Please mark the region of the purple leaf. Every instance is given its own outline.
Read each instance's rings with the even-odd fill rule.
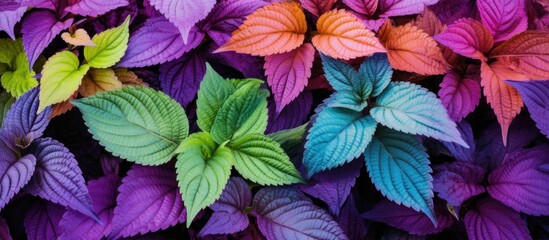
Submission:
[[[0,11],[0,31],[4,31],[14,40],[15,40],[15,36],[14,29],[16,23],[20,21],[27,9],[27,7],[21,7],[14,10],[8,11]]]
[[[108,29],[116,27],[122,24],[128,16],[131,16],[131,21],[134,20],[138,13],[138,6],[136,0],[129,0],[127,6],[119,8],[115,11],[111,11],[97,18],[91,22],[96,32],[102,32]]]
[[[549,173],[538,168],[544,164],[549,163],[549,149],[546,147],[535,147],[537,148],[526,150],[519,150],[507,155],[501,165],[494,170],[488,177],[488,185],[487,190],[492,197],[517,211],[536,216],[543,215],[549,215],[549,188],[546,187],[549,180]]]
[[[483,198],[475,204],[475,209],[469,210],[465,216],[464,222],[466,227],[467,233],[470,240],[498,239],[505,240],[526,239],[532,239],[525,223],[521,218],[519,213],[495,200],[490,198]]]
[[[37,87],[31,90],[30,90],[24,94],[18,99],[15,102],[7,113],[4,120],[2,128],[14,133],[19,138],[23,138],[27,141],[24,147],[35,139],[42,136],[45,129],[49,123],[49,117],[52,111],[51,107],[48,107],[38,115],[36,114],[39,104],[39,88]]]
[[[453,218],[447,210],[444,204],[440,201],[435,201],[435,213],[437,221],[437,226],[434,226],[433,223],[428,216],[421,212],[416,211],[410,208],[395,203],[387,199],[384,199],[373,207],[373,209],[367,212],[362,214],[362,217],[369,220],[386,223],[390,226],[404,230],[412,234],[419,235],[425,235],[439,232],[449,227],[453,224]]]
[[[480,83],[474,75],[470,75],[462,77],[456,72],[450,69],[439,86],[442,88],[439,90],[438,94],[444,107],[447,109],[449,117],[456,122],[460,122],[465,117],[474,110],[477,105],[479,104],[481,96],[481,88]]]
[[[429,7],[442,22],[447,25],[451,24],[457,20],[463,18],[469,17],[474,18],[477,13],[476,0],[439,0],[438,3]]]
[[[210,207],[214,212],[206,224],[198,234],[199,237],[212,234],[230,234],[242,231],[247,228],[249,224],[249,220],[245,210],[251,203],[252,195],[247,183],[241,177],[231,177],[224,189],[222,194],[216,202],[212,205]]]
[[[492,35],[487,28],[483,26],[480,22],[470,18],[464,18],[458,20],[452,24],[445,30],[435,36],[436,40],[443,45],[451,49],[456,53],[466,57],[486,61],[487,59],[485,55],[492,49],[494,42]]]
[[[78,211],[92,218],[97,221],[100,221],[92,208],[92,201],[87,189],[85,183],[82,173],[74,156],[63,144],[50,138],[41,138],[35,140],[29,147],[29,152],[34,154],[37,160],[36,172],[25,189],[31,194]]]
[[[9,227],[7,223],[4,219],[0,218],[0,239],[7,240],[12,240],[12,236],[11,238]]]
[[[177,185],[175,167],[170,164],[152,167],[135,164],[128,172],[127,176],[122,179],[122,184],[118,189],[120,193],[117,198],[117,206],[114,211],[112,232],[107,239],[116,239],[122,237],[127,237],[165,229],[185,221],[186,217],[186,211]]]
[[[96,17],[119,7],[122,7],[128,5],[128,0],[107,0],[109,1],[101,0],[78,0],[78,2],[66,8],[65,10],[72,13],[77,15],[84,16]]]
[[[21,0],[3,0],[1,5],[0,6],[0,11],[10,11],[15,10],[21,6],[22,2]]]
[[[460,206],[465,200],[482,193],[486,191],[482,183],[485,173],[483,168],[468,162],[455,161],[455,162],[439,164],[433,167],[433,191],[438,192],[438,197],[447,201],[451,206]]]
[[[167,62],[180,57],[185,53],[198,46],[204,38],[204,33],[197,31],[195,27],[190,31],[189,40],[185,45],[177,28],[165,18],[160,17],[148,19],[142,27],[131,35],[128,45],[128,49],[123,57],[117,65],[120,67],[142,67],[154,65]]]
[[[46,201],[40,200],[31,206],[26,212],[24,221],[24,225],[27,236],[28,239],[37,240],[50,240],[57,239],[60,234],[59,223],[65,210],[62,206]]]
[[[343,0],[343,3],[349,7],[353,10],[361,14],[367,15],[370,16],[374,15],[374,14],[377,9],[379,0]],[[385,0],[380,0],[383,1]]]
[[[354,186],[356,179],[360,173],[361,168],[364,163],[362,159],[358,159],[335,169],[324,172],[314,175],[307,185],[299,185],[298,189],[306,193],[327,203],[331,213],[335,215],[339,215],[340,210],[350,193],[351,188]]]
[[[365,239],[367,233],[367,229],[363,219],[361,217],[355,205],[354,197],[351,195],[343,206],[340,213],[337,218],[338,223],[350,240],[351,239]]]
[[[528,20],[525,9],[525,4],[524,0],[477,0],[477,5],[483,25],[489,29],[493,36],[495,42],[503,41],[508,39],[517,34],[526,30],[528,24]]]
[[[33,66],[36,60],[43,51],[56,36],[63,30],[68,28],[73,23],[73,19],[71,18],[63,22],[58,22],[55,14],[50,11],[40,10],[29,14],[24,20],[22,24],[22,30],[21,28],[24,49],[29,61],[29,68]]]
[[[425,6],[433,5],[439,1],[437,0],[380,0],[379,5],[379,10],[381,13],[380,17],[390,17],[407,15],[416,14],[422,12]]]
[[[4,154],[2,151],[2,159],[0,159],[0,209],[1,209],[18,193],[20,189],[28,183],[32,176],[34,172],[36,164],[36,159],[33,155],[29,154],[25,156],[18,160],[15,159],[6,159]],[[7,157],[11,158],[11,156]]]
[[[192,27],[199,21],[205,18],[215,5],[216,0],[204,0],[200,1],[188,0],[149,0],[149,2],[167,18],[171,22],[178,28],[183,38],[183,42],[186,43],[188,42],[190,32]]]
[[[109,175],[88,182],[88,186],[89,192],[94,204],[93,208],[96,213],[103,224],[99,224],[88,217],[78,212],[69,209],[63,216],[59,225],[62,230],[61,236],[58,239],[65,239],[69,240],[74,239],[100,239],[110,233],[112,229],[112,220],[114,213],[114,208],[116,204],[117,189],[120,183],[120,178],[116,175]]]
[[[335,221],[323,210],[312,203],[298,191],[293,188],[287,187],[266,187],[258,191],[253,200],[252,214],[257,217],[257,224],[260,230],[268,240],[285,239],[348,239]]]
[[[549,81],[505,81],[512,85],[520,94],[530,113],[530,117],[535,121],[537,126],[545,136],[549,137]]]
[[[269,110],[268,124],[267,128],[266,133],[272,133],[287,129],[298,127],[306,121],[308,116],[311,111],[313,98],[311,91],[304,91],[294,100],[289,104],[279,113],[276,112],[276,104],[272,101],[269,102],[268,110]]]
[[[160,68],[160,75],[161,87],[164,92],[184,106],[190,103],[195,97],[198,91],[200,83],[205,75],[206,67],[204,56],[200,52],[193,51],[193,52],[185,55],[177,60],[163,64]]]
[[[333,7],[337,0],[302,0],[298,1],[300,2],[303,8],[310,12],[317,17],[320,16],[326,12],[330,11]],[[377,7],[377,0],[375,1],[375,3]]]
[[[264,79],[262,67],[264,64],[262,58],[249,55],[250,54],[242,54],[234,52],[223,52],[209,55],[208,57],[212,58],[220,63],[225,65],[230,66],[243,73],[244,76],[248,78],[257,78]],[[209,52],[218,48],[217,44],[212,44],[210,48],[209,47]]]
[[[470,124],[465,120],[464,120],[457,124],[457,128],[462,138],[469,146],[469,148],[466,148],[458,144],[451,142],[442,142],[443,145],[456,160],[467,162],[474,162],[475,152],[476,147],[472,128]]]
[[[102,172],[103,170],[104,175],[118,175],[120,166],[120,164],[122,161],[122,159],[115,157],[110,154],[104,154],[100,156],[100,161]]]

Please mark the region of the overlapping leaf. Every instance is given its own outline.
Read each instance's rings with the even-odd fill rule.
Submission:
[[[522,98],[530,113],[530,117],[536,122],[536,126],[541,130],[541,132],[547,136],[549,136],[549,118],[547,114],[549,112],[548,107],[549,106],[546,102],[549,98],[548,99],[549,89],[549,81],[505,81],[512,85],[520,94]]]
[[[438,193],[438,197],[447,201],[451,206],[460,206],[465,201],[474,196],[485,192],[485,188],[481,184],[484,179],[484,174],[485,172],[483,168],[477,165],[467,162],[456,161],[456,162],[440,164],[434,167],[433,179],[433,190]]]
[[[479,22],[473,19],[466,18],[460,19],[452,24],[443,32],[435,36],[435,39],[442,44],[450,48],[455,52],[461,55],[472,58],[482,60],[486,60],[485,54],[490,51],[494,43],[494,39],[488,29]]]
[[[82,16],[96,17],[117,8],[125,6],[129,4],[128,0],[111,0],[107,1],[97,0],[80,0],[75,3],[65,8],[65,12],[66,11]]]
[[[122,83],[120,82],[112,69],[101,69],[91,68],[82,79],[82,83],[79,89],[79,93],[84,97],[92,96],[99,92],[114,90],[118,89],[122,87]]]
[[[90,66],[97,68],[106,68],[114,65],[123,57],[128,46],[130,17],[127,17],[125,21],[118,27],[104,31],[94,36],[92,39],[96,46],[84,46],[84,56]]]
[[[438,95],[440,98],[443,105],[448,112],[449,117],[456,122],[460,121],[475,109],[480,102],[481,94],[481,86],[478,77],[479,77],[478,72],[463,77],[453,70],[449,70],[440,85],[440,89]]]
[[[162,90],[175,100],[185,106],[194,100],[199,89],[200,83],[204,78],[206,70],[205,58],[202,54],[192,52],[174,61],[163,64],[160,68],[160,73],[159,78],[161,82],[160,85]]]
[[[528,24],[528,20],[525,9],[525,0],[480,0],[476,2],[482,22],[490,31],[496,42],[506,40],[515,35],[527,29]]]
[[[65,210],[63,207],[57,204],[41,200],[31,205],[25,216],[24,221],[24,226],[26,234],[29,239],[57,239],[60,234],[60,230],[58,226],[59,223]]]

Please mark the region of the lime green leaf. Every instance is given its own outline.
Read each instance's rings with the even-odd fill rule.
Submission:
[[[82,113],[86,124],[93,135],[105,149],[114,155],[144,165],[159,165],[167,162],[175,155],[175,151],[178,146],[188,134],[189,129],[187,117],[183,108],[175,101],[163,93],[149,88],[128,86],[117,90],[101,92],[91,97],[71,101]]]
[[[16,99],[6,92],[2,92],[1,94],[0,92],[0,126],[2,126],[3,120],[11,106],[15,101],[15,100]]]
[[[224,102],[229,98],[236,88],[230,82],[225,80],[207,63],[206,66],[206,72],[202,82],[201,82],[197,100],[197,124],[203,131],[210,132],[218,111],[222,107]]]
[[[107,30],[96,35],[92,39],[96,46],[88,46],[84,47],[84,56],[90,66],[97,68],[106,68],[115,65],[124,55],[128,45],[129,33],[129,25],[130,17],[129,15],[120,27]]]
[[[49,58],[44,67],[42,73],[40,94],[39,97],[40,102],[38,112],[44,110],[47,106],[67,100],[77,90],[81,83],[83,77],[89,69],[89,65],[85,64],[79,67],[79,61],[77,57],[74,53],[67,51],[62,51]]]
[[[218,146],[213,139],[211,135],[205,132],[200,132],[191,135],[183,141],[180,147],[181,151],[177,158],[177,165],[176,163],[178,184],[181,191],[184,203],[187,210],[187,227],[189,227],[192,221],[200,210],[212,204],[218,199],[229,179],[232,167],[234,163],[234,159],[230,149],[222,145]]]
[[[302,178],[296,168],[290,161],[288,156],[277,142],[261,134],[248,134],[229,143],[229,147],[233,150],[235,161],[235,167],[242,176],[250,180],[263,185],[281,185],[302,182]]]
[[[32,77],[36,74],[33,71],[29,73],[29,64],[25,53],[21,51],[17,56],[13,62],[13,71],[7,71],[2,74],[1,79],[1,84],[12,96],[17,97],[21,96],[24,93],[38,85],[38,81]]]
[[[19,53],[24,53],[24,51],[21,39],[14,41],[10,39],[0,39],[0,63],[4,63],[11,67],[13,66],[13,62]]]

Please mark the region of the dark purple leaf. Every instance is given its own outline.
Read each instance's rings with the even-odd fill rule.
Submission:
[[[0,11],[10,11],[15,10],[21,6],[21,0],[3,0],[1,5],[0,6]]]
[[[549,137],[549,81],[506,81],[510,84],[519,92],[522,98],[530,113],[531,118],[535,121],[537,126],[545,136]]]
[[[264,62],[262,58],[249,55],[250,54],[242,54],[230,51],[232,52],[224,52],[212,54],[208,56],[208,61],[212,60],[227,66],[230,66],[239,71],[246,77],[251,78],[255,78],[264,79],[263,68]],[[212,44],[207,51],[210,52],[220,47],[216,44]]]
[[[31,154],[25,156],[18,160],[13,161],[12,159],[4,159],[4,153],[2,153],[2,159],[0,159],[0,209],[2,209],[19,191],[23,187],[29,182],[35,169],[36,162],[36,158]]]
[[[107,239],[116,239],[122,237],[127,237],[165,229],[185,221],[186,217],[186,213],[176,179],[176,174],[174,166],[170,164],[166,164],[159,166],[144,166],[136,164],[128,171],[128,175],[122,179],[122,183],[118,190],[120,193],[117,198],[117,206],[114,211],[112,232]]]
[[[404,231],[399,230],[394,228],[387,228],[384,230],[384,234],[381,239],[382,240],[424,240],[428,238],[425,236],[421,236],[410,234]]]
[[[335,221],[323,210],[315,205],[298,191],[293,188],[287,187],[266,187],[258,191],[253,200],[252,214],[257,217],[257,224],[260,230],[266,238],[270,240],[285,239],[348,239]]]
[[[25,189],[31,194],[78,211],[92,218],[97,221],[100,221],[92,208],[92,201],[85,183],[82,173],[74,156],[63,144],[50,138],[41,138],[35,140],[29,147],[28,152],[33,153],[37,160],[36,172]]]
[[[350,240],[351,239],[365,239],[367,233],[367,229],[365,224],[358,211],[356,208],[354,199],[352,195],[351,195],[343,206],[340,213],[337,218],[338,223]]]
[[[101,0],[78,0],[78,2],[66,8],[65,10],[72,13],[77,15],[84,16],[96,17],[119,7],[122,7],[128,5],[128,0],[107,0],[109,1]]]
[[[27,234],[27,238],[33,240],[53,240],[59,238],[60,232],[59,223],[65,210],[65,208],[59,205],[46,201],[40,200],[31,206],[27,211],[25,216],[24,223],[25,230]]]
[[[48,107],[38,115],[36,114],[39,104],[39,88],[37,87],[22,95],[19,99],[17,99],[8,112],[5,117],[2,128],[15,134],[19,138],[25,139],[27,145],[35,139],[42,136],[43,132],[49,123],[49,117],[52,111],[50,106]]]
[[[437,4],[430,6],[429,7],[441,21],[447,25],[449,25],[455,21],[459,19],[469,17],[474,18],[478,13],[476,5],[476,1],[472,0],[439,0]]]
[[[198,91],[200,83],[205,75],[206,67],[204,56],[200,52],[193,51],[193,52],[185,55],[177,60],[163,64],[160,68],[160,75],[161,87],[164,92],[184,106],[191,102],[195,97]]]
[[[6,11],[0,11],[0,31],[5,31],[13,40],[17,39],[15,37],[14,28],[16,23],[20,21],[27,9],[27,7],[21,7],[14,10]]]
[[[127,5],[125,7],[121,7],[113,11],[108,12],[100,17],[96,18],[95,20],[91,22],[96,32],[102,32],[108,29],[116,27],[123,23],[127,17],[127,16],[131,16],[131,20],[134,20],[138,13],[138,6],[136,0],[129,0]]]
[[[110,154],[102,154],[100,158],[100,162],[102,170],[105,176],[106,175],[118,175],[120,166],[120,164],[122,161],[122,159],[115,157]]]
[[[472,163],[456,161],[457,162],[445,163],[433,166],[433,191],[438,192],[438,197],[447,201],[451,206],[460,206],[465,200],[482,193],[486,191],[482,183],[485,173],[483,168]]]
[[[305,91],[300,94],[291,102],[279,113],[276,112],[276,105],[274,101],[270,101],[268,108],[269,111],[268,124],[266,132],[267,134],[277,132],[282,130],[294,128],[299,126],[305,122],[311,111],[313,98],[312,97],[312,93],[309,91]]]
[[[475,152],[476,147],[473,133],[471,125],[466,121],[464,120],[457,124],[457,128],[460,133],[462,138],[467,144],[470,148],[466,148],[458,144],[451,142],[442,142],[443,145],[456,160],[467,162],[474,162],[474,158]]]
[[[11,238],[9,227],[7,223],[4,219],[0,218],[0,239],[7,240],[12,240],[12,236]]]

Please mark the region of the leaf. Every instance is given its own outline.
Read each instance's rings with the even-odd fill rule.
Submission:
[[[531,117],[536,123],[536,125],[541,131],[544,135],[549,136],[549,123],[547,115],[548,109],[547,111],[548,104],[545,102],[549,99],[547,95],[549,94],[549,82],[545,81],[505,81],[509,84],[515,88],[519,92],[521,97],[528,109]]]
[[[266,56],[265,59],[265,74],[267,77],[267,82],[272,90],[276,104],[276,112],[280,113],[282,109],[295,99],[305,88],[311,75],[311,71],[315,55],[315,49],[310,43],[306,43],[301,46],[289,52]]]
[[[231,177],[218,200],[213,204],[210,207],[214,212],[206,224],[197,235],[200,237],[215,234],[230,234],[242,231],[247,228],[249,224],[249,220],[245,209],[251,204],[252,196],[251,190],[245,180],[239,177]]]
[[[390,83],[393,71],[386,55],[384,54],[374,54],[373,56],[368,58],[360,65],[359,74],[361,81],[369,81],[372,89],[370,96],[375,97],[379,96],[383,91]],[[364,83],[366,85],[370,85],[365,83]]]
[[[186,213],[177,184],[176,178],[176,174],[173,168],[173,164],[166,164],[159,166],[142,166],[138,164],[134,164],[128,172],[127,176],[122,179],[122,184],[118,189],[119,193],[116,201],[117,203],[112,221],[112,231],[106,239],[117,239],[123,237],[128,237],[166,229],[179,223],[183,223],[186,218]]]
[[[469,145],[469,149],[455,143],[447,142],[442,142],[442,144],[447,151],[458,161],[468,162],[472,163],[475,162],[476,146],[472,128],[470,124],[465,120],[463,120],[457,124],[457,128],[465,142]]]
[[[335,168],[349,162],[363,153],[370,142],[375,131],[377,124],[372,117],[363,115],[362,113],[342,108],[332,108],[328,107],[321,111],[309,131],[305,145],[305,149],[303,163],[306,167],[308,176],[310,177],[319,172],[326,170]]]
[[[42,136],[44,131],[49,124],[49,120],[48,118],[51,113],[51,107],[47,107],[43,112],[36,114],[39,103],[38,96],[39,88],[34,88],[23,95],[18,99],[15,102],[7,113],[4,120],[2,128],[7,130],[12,133],[18,138],[25,139],[27,144],[32,142],[33,140]]]
[[[417,27],[422,30],[430,36],[434,36],[441,33],[447,29],[447,27],[435,13],[429,8],[425,8],[423,12],[418,15],[413,23]]]
[[[80,109],[88,129],[105,149],[114,155],[144,165],[159,165],[167,162],[174,156],[176,148],[188,134],[189,129],[188,120],[184,110],[179,104],[162,93],[146,87],[138,87],[128,86],[118,90],[99,93],[92,97],[72,101],[72,103]]]
[[[275,133],[272,133],[266,136],[280,144],[280,146],[289,157],[292,162],[297,166],[301,164],[302,158],[302,151],[303,153],[302,144],[302,140],[305,134],[305,131],[308,124],[304,124],[295,128],[279,131]]]
[[[547,147],[539,147],[529,150],[519,150],[506,155],[501,165],[491,172],[488,178],[488,182],[487,191],[493,198],[514,209],[519,212],[523,212],[527,214],[536,216],[549,214],[549,200],[548,202],[549,190],[545,187],[547,179],[549,181],[549,173],[542,170],[541,166],[549,162],[546,158],[542,157],[547,155],[548,151]]]
[[[117,65],[120,67],[144,67],[164,63],[181,57],[184,53],[188,52],[198,46],[204,38],[204,34],[195,30],[191,30],[189,34],[189,39],[185,45],[178,29],[164,17],[149,18],[143,26],[131,35],[128,45],[128,49],[125,54]]]
[[[470,113],[474,111],[476,107],[480,102],[481,94],[481,87],[476,74],[473,75],[461,76],[453,70],[449,70],[440,84],[440,88],[438,95],[443,105],[448,112],[449,117],[456,122],[460,122],[464,118]]]
[[[91,39],[86,30],[82,29],[77,29],[72,35],[68,32],[65,32],[61,34],[61,38],[67,43],[76,46],[87,46],[94,47],[96,46],[94,42]]]
[[[128,0],[113,0],[109,1],[95,0],[80,0],[75,3],[65,8],[64,10],[72,13],[76,15],[84,16],[97,17],[117,8],[125,6],[129,4]]]
[[[549,79],[549,33],[546,31],[525,31],[513,37],[507,41],[493,49],[490,57],[499,59],[497,61],[502,61],[505,65],[509,65],[516,71],[525,75],[532,80],[544,80]],[[514,79],[506,79],[509,80],[516,80]]]
[[[297,170],[291,162],[288,156],[277,142],[261,134],[249,134],[230,142],[228,147],[233,151],[235,162],[235,169],[245,178],[262,185],[282,185],[302,182],[302,178]]]
[[[431,170],[426,150],[420,143],[415,136],[399,132],[386,128],[379,128],[364,153],[367,168],[371,180],[379,191],[390,200],[394,202],[424,213],[436,225],[436,220],[434,211],[432,185]]]
[[[100,220],[92,208],[92,201],[87,189],[85,183],[82,173],[74,156],[63,144],[50,138],[41,138],[35,140],[29,147],[28,152],[33,153],[37,160],[36,171],[26,187],[26,191],[31,194],[75,210],[92,218],[99,223]]]
[[[191,135],[181,143],[177,151],[181,153],[177,156],[177,177],[178,183],[187,211],[187,227],[189,227],[192,221],[201,210],[215,202],[221,194],[230,176],[231,170],[234,163],[234,159],[231,150],[223,145],[218,146],[210,134],[204,132],[200,132]]]
[[[62,206],[46,201],[40,200],[35,203],[29,207],[29,208],[26,212],[24,220],[24,226],[27,238],[30,239],[42,239],[46,240],[53,239],[57,239],[60,234],[60,230],[58,226],[59,223],[65,210]]]
[[[260,84],[255,80],[251,84],[244,83],[244,85],[236,90],[225,102],[218,112],[211,129],[212,136],[216,141],[218,143],[222,143],[228,140],[240,138],[246,134],[263,133],[265,132],[267,125],[267,111],[266,92],[258,89]]]
[[[122,88],[122,83],[118,79],[112,69],[101,69],[91,68],[83,78],[80,87],[78,91],[83,97],[87,97],[92,96],[99,92],[114,90]]]
[[[0,176],[0,186],[2,187],[0,193],[0,209],[3,209],[6,205],[30,180],[35,170],[36,162],[36,158],[31,154],[26,155],[18,159],[8,159],[9,157],[4,156],[5,153],[3,152]],[[2,144],[8,144],[3,142]]]
[[[10,232],[9,227],[7,223],[4,219],[0,219],[0,237],[5,240],[13,240],[11,236],[10,237]]]
[[[29,64],[24,53],[22,52],[17,55],[17,56],[13,62],[13,71],[7,71],[3,73],[0,79],[3,87],[13,96],[17,98],[27,91],[38,85],[37,79],[33,78],[34,71],[29,71]]]
[[[454,142],[466,147],[469,147],[460,136],[459,132],[456,128],[456,124],[449,118],[447,113],[440,100],[436,98],[435,94],[418,85],[407,82],[391,82],[381,95],[379,95],[376,101],[377,106],[370,110],[371,116],[378,122],[387,127],[403,132],[413,134],[418,134],[445,141]]]
[[[96,46],[84,46],[84,56],[90,66],[90,67],[101,68],[106,68],[114,65],[123,57],[128,46],[130,17],[128,16],[122,25],[118,27],[104,31],[94,36],[92,39]]]
[[[0,63],[4,63],[8,65],[9,68],[13,67],[13,61],[20,53],[24,52],[22,41],[18,40],[4,39],[0,39],[0,49],[3,51],[0,51]]]
[[[356,207],[354,198],[351,194],[348,199],[343,206],[340,213],[337,217],[337,221],[339,225],[348,237],[350,239],[365,239],[367,234],[368,230],[366,225],[362,219]]]
[[[148,84],[146,83],[133,72],[125,68],[116,68],[112,70],[114,70],[115,74],[120,82],[121,82],[125,85],[136,86],[148,86]]]
[[[16,40],[14,30],[16,24],[20,21],[27,9],[27,7],[21,7],[12,10],[6,11],[0,11],[0,31],[5,31],[11,39]]]
[[[379,0],[343,0],[342,2],[356,12],[369,16],[370,16],[374,15],[375,11],[376,11],[378,6]]]
[[[0,126],[3,126],[7,116],[7,113],[15,101],[15,98],[10,95],[6,92],[2,92],[1,94],[0,92]]]
[[[159,11],[171,22],[178,28],[183,39],[183,43],[187,44],[189,42],[189,36],[191,29],[196,23],[205,18],[215,5],[216,1],[214,0],[206,0],[198,2],[190,0],[149,0],[150,4]]]
[[[379,10],[382,14],[379,16],[384,17],[390,17],[408,15],[416,14],[422,12],[426,6],[432,5],[438,2],[438,0],[381,0],[379,6]]]
[[[299,4],[295,2],[282,2],[278,3],[273,3],[260,8],[247,16],[245,20],[238,30],[234,31],[230,40],[213,53],[228,51],[235,51],[239,53],[243,53],[250,54],[254,56],[263,56],[288,52],[298,47],[303,43],[307,29],[307,25],[304,13]]]
[[[228,81],[223,78],[216,72],[213,69],[209,64],[206,64],[206,72],[199,88],[197,102],[197,123],[201,130],[207,132],[211,132],[212,127],[216,118],[218,112],[222,107],[226,100],[235,92],[236,88]]]
[[[34,64],[43,51],[61,31],[68,28],[73,22],[72,18],[62,22],[57,20],[57,18],[54,13],[44,10],[33,12],[26,16],[24,21],[23,21],[21,29],[23,44],[27,58],[29,61],[29,70]]]
[[[70,210],[66,212],[63,215],[59,224],[61,231],[59,239],[100,239],[109,234],[112,230],[112,221],[116,204],[116,197],[118,193],[117,189],[120,184],[120,178],[116,175],[107,175],[88,182],[88,187],[90,195],[93,201],[93,208],[96,213],[103,224],[99,224],[88,217],[81,214],[75,211]]]
[[[182,57],[174,61],[163,64],[160,68],[160,73],[159,77],[162,90],[174,99],[184,106],[185,106],[194,100],[199,89],[200,83],[204,78],[206,71],[206,60],[203,54],[194,52],[186,54]]]
[[[257,224],[260,230],[268,240],[283,239],[348,239],[335,221],[323,210],[315,205],[295,189],[287,187],[283,188],[276,188],[268,187],[262,189],[257,192],[253,200],[252,214],[257,218]]]
[[[311,91],[305,91],[300,94],[291,102],[279,113],[276,112],[276,107],[274,102],[270,102],[268,108],[269,111],[268,122],[266,133],[271,133],[283,130],[297,127],[303,124],[307,120],[312,108],[313,101],[313,97]]]
[[[433,175],[433,191],[437,192],[438,197],[447,201],[447,203],[458,208],[464,202],[470,198],[485,192],[485,188],[482,184],[484,179],[485,171],[482,167],[468,162],[456,161],[455,162],[439,164],[433,167],[434,172]]]
[[[77,90],[81,83],[83,77],[89,69],[91,67],[86,64],[80,65],[78,58],[74,53],[67,51],[63,51],[57,53],[48,59],[43,68],[42,73],[40,93],[40,104],[38,108],[39,114],[47,107],[53,104],[61,102],[66,100]]]
[[[302,7],[317,17],[332,9],[337,0],[300,0],[299,2],[301,3]]]
[[[418,28],[410,23],[405,25],[394,27],[388,20],[380,29],[378,33],[379,40],[386,48],[389,61],[394,69],[417,73],[424,75],[432,75],[443,74],[448,70],[449,66],[444,58],[440,49],[435,40],[422,30]]]
[[[347,60],[365,56],[369,56],[377,52],[385,52],[385,49],[371,31],[367,29],[363,23],[356,17],[347,11],[341,9],[329,11],[321,16],[316,23],[318,34],[311,39],[313,45],[321,52],[329,56],[340,59]],[[339,23],[336,25],[332,24],[335,22]]]
[[[487,53],[493,48],[494,40],[490,32],[482,23],[470,18],[464,18],[458,20],[452,24],[443,32],[435,36],[435,39],[440,43],[448,47],[457,53],[463,56],[484,61],[487,59],[485,55]]]
[[[476,202],[475,207],[466,213],[464,221],[468,236],[471,240],[494,239],[526,239],[532,239],[525,223],[521,218],[520,214],[512,209],[491,198],[487,197]]]
[[[525,9],[525,0],[478,0],[477,5],[481,20],[484,26],[489,29],[494,38],[495,42],[507,40],[513,36],[526,30],[528,25],[528,20]]]
[[[467,0],[439,0],[438,3],[433,5],[429,7],[439,18],[444,24],[448,25],[454,22],[459,19],[468,17],[473,16],[477,16],[478,12],[477,6],[475,1]]]

